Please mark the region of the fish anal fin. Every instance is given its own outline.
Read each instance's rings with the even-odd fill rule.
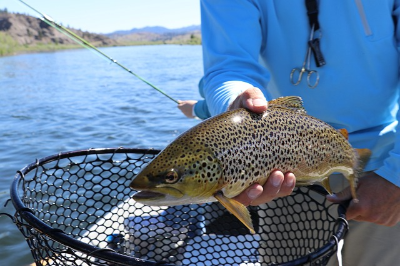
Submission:
[[[329,194],[332,194],[332,190],[330,186],[329,177],[321,181],[321,183],[322,185]]]
[[[285,97],[280,97],[276,99],[269,101],[268,104],[269,107],[281,107],[291,109],[294,111],[298,111],[305,112],[305,110],[303,104],[302,98],[298,96],[287,96]]]
[[[225,208],[242,222],[250,231],[250,233],[255,234],[255,231],[252,222],[250,214],[248,210],[244,205],[237,201],[236,200],[225,197],[221,192],[217,192],[214,196]]]
[[[336,130],[342,135],[344,136],[347,141],[349,139],[349,135],[347,130],[344,128]]]

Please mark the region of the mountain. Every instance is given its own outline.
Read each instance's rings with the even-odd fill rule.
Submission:
[[[115,36],[128,35],[136,33],[145,33],[164,34],[169,33],[180,34],[190,32],[200,31],[200,26],[194,25],[192,26],[185,27],[174,29],[169,29],[164,27],[158,26],[148,27],[138,28],[134,28],[130,30],[121,31],[117,31],[110,33],[104,35],[111,37]]]
[[[186,27],[174,29],[169,29],[161,26],[138,28],[134,28],[130,30],[122,31],[116,31],[105,35],[121,43],[126,45],[145,44],[153,43],[174,44],[201,44],[201,35],[200,26],[193,25]]]
[[[201,35],[200,31],[196,32],[191,32],[179,34],[171,33],[160,34],[152,33],[141,32],[124,35],[115,35],[110,37],[122,45],[135,45],[158,44],[197,44],[197,45],[201,44]]]

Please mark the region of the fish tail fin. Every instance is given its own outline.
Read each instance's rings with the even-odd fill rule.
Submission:
[[[349,180],[351,192],[353,199],[354,202],[358,202],[357,196],[356,194],[356,190],[358,178],[362,173],[362,172],[368,161],[371,156],[371,150],[367,149],[355,149],[357,160],[355,163],[354,169],[354,173],[346,177]]]
[[[357,203],[359,201],[357,197],[356,191],[357,183],[357,179],[355,175],[353,174],[352,174],[347,177],[347,178],[350,184],[350,189],[352,197],[354,202]]]
[[[214,196],[226,209],[240,220],[250,231],[250,233],[255,234],[255,231],[252,222],[250,214],[248,210],[244,205],[233,199],[228,198],[226,197],[221,193],[216,193]]]
[[[371,150],[367,149],[355,149],[355,151],[357,155],[358,158],[357,167],[360,170],[358,171],[362,171],[368,162],[370,158],[372,153]]]

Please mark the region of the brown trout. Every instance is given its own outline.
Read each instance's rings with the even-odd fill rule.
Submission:
[[[135,201],[148,205],[159,206],[167,206],[218,201],[248,227],[252,234],[254,231],[249,213],[246,207],[232,198],[254,183],[264,184],[272,171],[293,172],[296,178],[296,186],[308,185],[319,181],[331,194],[328,176],[335,172],[343,173],[350,183],[353,197],[356,200],[356,181],[362,171],[362,161],[367,161],[371,152],[367,149],[354,150],[347,140],[345,130],[338,131],[324,122],[306,114],[300,97],[291,96],[276,99],[269,102],[267,111],[261,114],[253,113],[245,109],[229,111],[204,121],[181,135],[167,147],[136,176],[129,186],[138,192],[133,197]]]

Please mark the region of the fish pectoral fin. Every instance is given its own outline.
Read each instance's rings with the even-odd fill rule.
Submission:
[[[248,210],[244,205],[237,201],[236,200],[225,197],[221,192],[217,192],[214,196],[226,209],[236,217],[249,229],[252,234],[255,234],[255,231],[252,222],[250,214]]]
[[[321,182],[322,185],[329,194],[332,194],[332,190],[330,186],[329,177],[325,179]]]

